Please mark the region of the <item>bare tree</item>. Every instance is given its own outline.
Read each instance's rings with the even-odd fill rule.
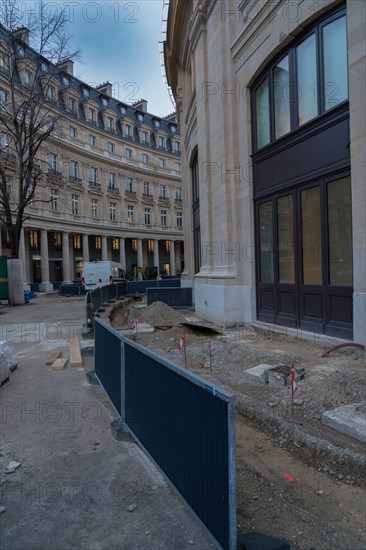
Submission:
[[[62,178],[56,167],[46,161],[42,150],[48,141],[56,138],[60,128],[61,112],[57,106],[57,86],[54,86],[55,76],[59,71],[56,64],[64,59],[73,60],[78,59],[79,51],[71,49],[71,37],[66,31],[67,22],[64,11],[58,9],[53,12],[42,1],[36,5],[37,12],[29,15],[24,22],[17,0],[2,0],[0,11],[0,38],[7,47],[7,51],[2,53],[0,69],[0,224],[7,230],[12,257],[17,258],[19,254],[19,243],[23,224],[28,218],[28,207],[38,201],[53,200],[41,192],[51,180],[53,188],[62,185]],[[30,36],[31,43],[27,44]]]

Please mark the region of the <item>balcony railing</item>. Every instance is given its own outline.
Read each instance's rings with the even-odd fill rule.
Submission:
[[[82,183],[82,179],[75,176],[71,176],[70,174],[69,178],[69,182],[72,183],[80,184]]]
[[[153,199],[153,195],[150,193],[143,193],[142,196],[143,199],[151,199],[149,200]]]
[[[112,186],[113,185],[108,185],[107,191],[112,193],[116,193],[118,194],[120,193],[119,188],[114,185]]]
[[[175,198],[175,204],[182,204],[183,200],[182,202],[182,198]]]
[[[97,182],[91,181],[89,181],[89,188],[94,189],[101,189],[101,184]]]
[[[61,178],[62,176],[62,172],[55,170],[57,169],[50,168],[48,174],[50,177]]]
[[[125,195],[132,196],[136,196],[136,191],[131,190],[127,189],[125,191]]]
[[[168,197],[164,195],[160,195],[159,197],[159,201],[164,202],[169,202],[169,197]]]

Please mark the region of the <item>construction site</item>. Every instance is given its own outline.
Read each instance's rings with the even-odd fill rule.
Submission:
[[[116,304],[109,304],[101,314],[118,331],[187,369],[233,392],[236,398],[238,530],[261,529],[262,525],[271,526],[272,535],[289,532],[296,548],[364,547],[365,541],[365,431],[366,411],[365,390],[366,378],[364,350],[356,347],[343,347],[334,339],[262,323],[244,324],[228,328],[203,321],[190,309],[174,309],[159,301],[147,306],[144,298],[131,297]],[[296,373],[296,386],[293,392],[290,373],[292,364]],[[331,532],[334,537],[333,543],[329,538]]]
[[[269,537],[273,548],[315,549],[342,548],[365,548],[365,385],[366,379],[364,350],[351,347],[332,349],[339,344],[336,340],[257,323],[227,327],[204,322],[196,316],[192,308],[173,308],[160,301],[147,305],[146,296],[136,294],[106,301],[93,314],[129,340],[136,342],[206,380],[234,393],[236,406],[236,492],[238,548],[249,548],[250,534]],[[8,548],[46,549],[40,538],[45,530],[55,534],[55,518],[62,516],[60,526],[79,524],[80,515],[95,513],[101,499],[89,499],[75,515],[75,506],[65,505],[64,498],[41,502],[43,517],[39,515],[40,502],[33,498],[15,502],[14,480],[20,483],[66,479],[70,477],[69,462],[75,456],[80,458],[74,477],[86,485],[92,479],[104,487],[107,479],[117,480],[122,471],[110,463],[110,474],[99,467],[110,456],[139,448],[135,443],[112,442],[107,424],[119,417],[101,385],[90,385],[84,381],[94,370],[94,341],[91,333],[82,335],[85,318],[85,298],[50,295],[38,298],[25,307],[25,321],[27,329],[20,339],[19,328],[6,334],[20,364],[2,389],[3,407],[26,399],[30,391],[40,403],[72,401],[70,391],[80,400],[85,389],[94,405],[100,407],[104,427],[93,425],[93,435],[77,423],[46,423],[43,437],[39,427],[9,414],[3,423],[0,464],[4,470],[10,459],[20,464],[2,481],[2,540]],[[112,548],[114,543],[123,548],[210,548],[214,545],[186,519],[181,518],[181,504],[170,503],[179,525],[169,520],[171,528],[163,535],[165,507],[156,501],[156,486],[165,487],[165,482],[148,481],[139,473],[131,475],[131,491],[123,483],[119,502],[124,520],[124,527],[112,526],[108,510],[116,512],[114,501],[110,493],[103,508],[103,520],[109,524],[114,535],[104,542],[97,518],[94,525],[69,539],[57,531],[61,545],[54,548],[89,548],[93,538],[95,548]],[[31,344],[35,325],[41,321],[52,332],[58,326],[66,327],[56,346],[52,337]],[[39,437],[57,438],[47,451],[56,459],[44,464]],[[20,535],[21,525],[37,526],[30,544]],[[345,428],[336,413],[349,407],[348,418],[359,421]],[[75,363],[75,344],[70,345],[70,325],[81,349],[81,363]],[[46,361],[56,350],[63,363],[58,370]],[[160,518],[161,529],[157,532],[151,523],[151,512]],[[2,311],[3,321],[12,322],[12,308]],[[83,472],[92,450],[96,460]],[[295,388],[291,382],[291,366],[295,370]],[[144,503],[147,497],[152,511],[147,514]]]

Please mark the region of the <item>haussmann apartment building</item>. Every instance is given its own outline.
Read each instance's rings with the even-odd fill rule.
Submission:
[[[366,343],[366,319],[365,84],[365,55],[366,3],[361,1],[309,0],[170,0],[165,45],[165,63],[168,80],[176,100],[182,137],[185,222],[185,270],[182,276],[183,284],[194,286],[196,311],[203,317],[221,323],[261,321]]]
[[[183,192],[181,178],[181,148],[180,130],[174,114],[164,118],[148,113],[146,100],[138,101],[131,106],[112,97],[112,86],[108,82],[94,88],[73,76],[73,62],[66,60],[55,65],[37,54],[29,45],[29,31],[23,28],[10,32],[0,25],[0,107],[6,107],[13,85],[24,98],[28,89],[44,95],[44,105],[52,116],[57,117],[57,129],[45,142],[37,161],[46,175],[45,182],[36,189],[35,201],[28,207],[21,237],[19,256],[22,262],[24,283],[38,283],[40,290],[49,291],[63,282],[81,279],[83,261],[110,260],[122,263],[129,277],[133,277],[134,267],[150,268],[157,267],[160,274],[178,275],[184,268],[183,227]],[[17,187],[17,163],[12,151],[13,145],[5,128],[0,128],[0,162],[7,163],[7,185]],[[2,226],[0,245],[0,254],[10,256],[7,230]],[[10,73],[14,77],[10,84]]]

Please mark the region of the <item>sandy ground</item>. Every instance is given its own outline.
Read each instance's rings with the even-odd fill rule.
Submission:
[[[346,348],[323,358],[321,354],[330,346],[332,341],[316,337],[309,341],[297,338],[284,331],[280,334],[258,327],[242,326],[208,335],[181,325],[186,320],[201,323],[191,311],[173,310],[164,304],[155,303],[145,309],[141,303],[117,304],[102,315],[115,327],[179,364],[185,367],[184,353],[177,348],[181,335],[186,335],[186,353],[188,369],[223,386],[235,393],[237,400],[237,471],[238,533],[255,530],[288,540],[294,548],[310,549],[349,548],[360,549],[366,547],[365,445],[324,426],[321,422],[323,412],[341,405],[365,400],[366,371],[364,354],[358,350]],[[248,368],[264,363],[272,365],[293,363],[306,369],[306,378],[299,382],[295,396],[301,404],[295,406],[292,417],[291,391],[288,387],[274,388],[247,380],[245,372]],[[131,334],[134,319],[157,327],[153,334]]]

